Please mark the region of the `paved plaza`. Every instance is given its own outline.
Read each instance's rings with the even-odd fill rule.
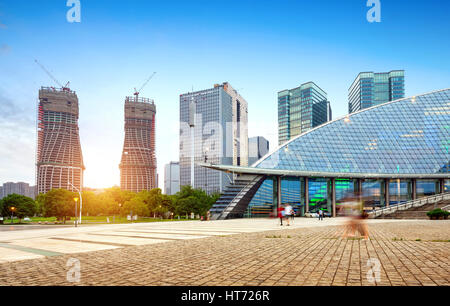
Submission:
[[[337,218],[323,220],[299,218],[290,226],[281,227],[276,219],[246,219],[203,222],[199,221],[169,222],[82,226],[77,228],[59,227],[25,230],[0,231],[0,285],[226,285],[238,286],[281,285],[352,285],[405,285],[409,286],[430,285],[450,285],[450,221],[408,220],[369,220],[370,241],[357,238],[341,238],[343,219]],[[74,259],[80,263],[80,282],[71,282],[67,276]]]

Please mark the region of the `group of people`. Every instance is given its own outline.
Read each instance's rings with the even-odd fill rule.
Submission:
[[[348,219],[344,226],[342,238],[354,237],[357,231],[358,231],[365,240],[369,240],[369,233],[367,225],[365,220],[369,216],[364,211],[362,204],[362,202],[355,199],[352,199],[339,206],[343,210],[342,214],[347,216]],[[287,224],[287,226],[290,226],[290,222],[294,220],[295,215],[295,211],[290,204],[283,204],[278,207],[277,212],[277,216],[280,220],[280,226],[283,226],[283,219]],[[325,214],[323,210],[319,208],[318,215],[318,219],[322,221]]]
[[[290,220],[292,220],[293,222],[295,215],[295,211],[291,205],[289,204],[284,204],[286,205],[281,205],[278,209],[278,216],[280,219],[280,226],[283,226],[283,219],[287,222],[287,226],[291,225],[290,224]]]

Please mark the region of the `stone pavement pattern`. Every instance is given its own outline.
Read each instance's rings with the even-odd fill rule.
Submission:
[[[321,225],[331,224],[330,226],[286,228],[262,232],[256,232],[244,226],[238,228],[236,223],[230,223],[229,232],[247,232],[228,236],[222,226],[223,232],[207,238],[174,240],[159,243],[111,248],[107,250],[70,254],[4,263],[0,263],[0,285],[213,285],[251,286],[266,285],[351,285],[405,285],[409,286],[428,285],[450,285],[450,221],[397,221],[368,223],[372,240],[342,239],[340,235],[342,229],[334,221],[326,220]],[[79,283],[68,283],[66,276],[69,269],[66,265],[69,258],[75,258],[81,261],[81,278]],[[370,283],[366,276],[371,267],[366,264],[370,257],[381,261],[380,282]],[[204,233],[209,227],[203,226]]]

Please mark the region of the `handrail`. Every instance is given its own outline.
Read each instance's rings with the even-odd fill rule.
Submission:
[[[450,193],[441,193],[443,194],[438,194],[418,199],[406,202],[406,203],[396,205],[377,209],[367,213],[371,218],[375,218],[382,215],[386,215],[394,213],[401,210],[406,210],[414,207],[420,207],[426,204],[435,203],[444,200],[450,200]]]
[[[448,205],[443,207],[440,209],[450,211],[450,205]]]
[[[238,203],[241,198],[242,198],[241,194],[245,194],[246,193],[250,190],[252,186],[254,186],[258,179],[262,179],[258,176],[255,176],[252,180],[247,183],[236,195],[222,211],[219,215],[218,218],[219,219],[223,217],[225,217],[229,215]],[[238,199],[239,197],[239,200],[235,200]]]

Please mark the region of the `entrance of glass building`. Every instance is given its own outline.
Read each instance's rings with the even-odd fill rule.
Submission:
[[[263,217],[276,216],[277,207],[288,204],[294,208],[297,216],[303,216],[307,213],[316,213],[320,210],[324,211],[327,216],[343,216],[343,206],[346,202],[353,201],[362,202],[364,210],[372,210],[377,208],[400,204],[415,199],[444,192],[450,192],[450,180],[445,179],[358,179],[336,178],[294,177],[267,176],[260,188],[256,191],[247,208],[244,217]]]

